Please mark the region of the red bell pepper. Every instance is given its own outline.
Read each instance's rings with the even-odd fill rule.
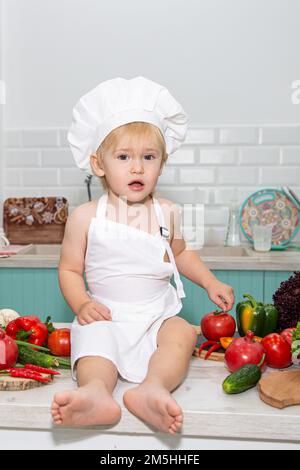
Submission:
[[[48,329],[46,325],[41,321],[39,317],[31,315],[29,316],[19,317],[12,321],[7,324],[6,328],[6,332],[11,338],[19,340],[25,340],[30,343],[40,346],[44,344],[47,339],[48,335]]]

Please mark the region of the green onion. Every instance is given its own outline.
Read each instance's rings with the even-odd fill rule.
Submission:
[[[31,348],[35,348],[49,353],[50,349],[30,343],[18,340],[15,340],[16,344],[23,346],[26,346]]]

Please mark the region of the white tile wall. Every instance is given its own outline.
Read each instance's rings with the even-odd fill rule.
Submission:
[[[228,206],[235,190],[240,204],[252,193],[263,187],[272,187],[291,186],[300,198],[300,126],[276,126],[254,126],[208,127],[194,126],[189,129],[185,144],[174,155],[170,156],[163,173],[159,178],[156,195],[170,199],[183,206],[185,204],[204,205],[204,243],[209,244],[224,244],[228,216]],[[88,200],[86,188],[84,184],[86,173],[78,169],[75,165],[66,140],[67,129],[52,129],[6,129],[4,143],[4,199],[13,196],[37,196],[50,195],[65,196],[69,201],[71,211],[76,206]],[[100,183],[94,178],[92,182],[92,199],[98,198],[102,192]],[[192,233],[194,228],[190,225],[182,227],[186,234]],[[300,231],[296,239],[300,241]]]
[[[270,144],[287,145],[300,144],[300,126],[270,126],[268,127],[262,127],[260,130],[260,144]]]
[[[219,129],[219,140],[220,144],[252,144],[254,145],[258,143],[258,129],[254,127],[246,127],[235,127],[223,129]]]
[[[279,164],[280,154],[280,148],[271,146],[267,147],[250,146],[248,147],[240,147],[239,156],[239,165],[254,165],[256,166],[269,165],[277,166]]]

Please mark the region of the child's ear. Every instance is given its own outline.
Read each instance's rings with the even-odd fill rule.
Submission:
[[[90,164],[93,171],[96,176],[101,177],[105,175],[105,173],[103,167],[102,161],[96,154],[92,154],[90,157]]]

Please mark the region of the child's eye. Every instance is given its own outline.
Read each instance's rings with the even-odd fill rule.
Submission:
[[[123,161],[125,160],[121,157],[125,157],[126,159],[127,155],[123,154],[121,156],[120,154],[117,158],[122,160]],[[151,155],[145,155],[145,157],[151,157],[155,158],[154,156],[150,154]],[[147,160],[149,159],[147,158],[146,158]]]

